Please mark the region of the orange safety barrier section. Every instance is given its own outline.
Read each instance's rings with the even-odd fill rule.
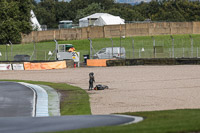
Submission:
[[[46,62],[38,63],[24,62],[24,69],[27,70],[39,70],[54,69],[62,69],[68,67],[66,65],[66,61],[59,61],[55,62]]]
[[[87,59],[87,66],[105,66],[103,67],[107,66],[106,63],[107,60],[110,60],[108,59]]]

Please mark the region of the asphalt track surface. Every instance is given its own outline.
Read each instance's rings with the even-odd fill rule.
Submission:
[[[140,117],[134,117],[118,115],[88,115],[66,116],[44,117],[31,117],[32,115],[34,103],[33,105],[33,90],[20,84],[13,82],[4,82],[0,81],[0,133],[27,133],[46,132],[61,131],[78,129],[95,127],[106,126],[119,125],[138,122],[142,120],[142,118]]]
[[[8,82],[0,81],[0,117],[25,117],[30,116],[30,118],[33,114],[33,101],[34,91],[29,88],[20,84],[13,82]]]
[[[82,116],[72,116],[52,117],[24,117],[6,118],[4,117],[0,118],[0,132],[3,133],[26,133],[45,132],[62,131],[69,130],[78,129],[94,127],[105,126],[118,125],[134,121],[136,119],[132,118],[112,115],[94,115],[96,116],[88,115],[84,115],[86,116],[80,115]]]

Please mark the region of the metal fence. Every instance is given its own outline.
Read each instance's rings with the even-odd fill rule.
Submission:
[[[168,39],[164,38],[165,39],[159,38],[149,37],[144,39],[144,37],[139,38],[129,37],[123,37],[119,38],[115,38],[95,39],[89,39],[88,41],[88,45],[90,45],[90,49],[86,50],[79,50],[80,54],[81,61],[84,61],[84,55],[90,55],[90,58],[93,58],[95,53],[96,53],[103,48],[110,47],[124,47],[126,52],[126,59],[141,58],[199,58],[200,56],[200,37],[192,37],[192,36],[185,38],[177,39],[169,36],[169,38]],[[40,50],[43,49],[34,45],[28,46],[29,48],[28,49],[25,45],[18,49],[12,48],[12,45],[8,46],[6,45],[2,46],[5,48],[0,47],[0,61],[13,61],[15,55],[29,55],[31,61],[36,60],[55,60],[55,56],[56,54],[52,52],[55,50],[55,44],[52,42],[53,47],[44,48],[42,48],[46,50]],[[112,56],[108,57],[112,59]]]
[[[37,51],[32,51],[20,52],[22,51],[18,52],[12,52],[12,54],[9,50],[9,52],[4,51],[6,52],[1,52],[0,57],[0,61],[14,61],[14,57],[17,55],[28,55],[30,57],[30,61],[39,60],[47,61],[48,60],[55,60],[55,55],[51,56],[51,53],[50,55],[48,49],[47,51],[41,50],[35,50]]]
[[[171,38],[162,40],[162,38],[157,39],[153,37],[149,37],[149,38],[145,40],[139,39],[120,37],[122,38],[114,38],[106,39],[102,42],[98,40],[93,40],[89,43],[91,43],[90,50],[90,57],[93,58],[94,54],[100,50],[104,47],[124,47],[126,51],[126,57],[127,59],[140,58],[196,58],[200,57],[200,52],[199,54],[200,48],[200,38],[192,38],[191,36],[187,38],[179,39],[174,39],[171,35]]]

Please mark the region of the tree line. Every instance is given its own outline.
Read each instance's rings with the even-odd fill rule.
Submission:
[[[9,43],[9,41],[13,42],[14,43],[20,43],[21,41],[21,33],[26,34],[30,33],[32,30],[32,28],[30,22],[30,11],[32,7],[32,1],[30,0],[0,0],[0,44],[4,44]]]
[[[45,25],[50,28],[58,28],[58,22],[62,20],[71,20],[77,24],[79,19],[97,12],[108,13],[118,16],[122,17],[126,21],[143,21],[147,20],[156,21],[171,21],[175,22],[180,21],[178,22],[189,21],[200,21],[200,1],[178,0],[153,0],[149,3],[141,2],[140,4],[134,5],[118,3],[115,3],[114,0],[72,0],[69,2],[60,2],[57,0],[43,0],[38,3],[33,3],[35,12],[40,24]]]
[[[21,39],[21,34],[27,34],[31,32],[32,28],[30,20],[31,15],[30,14],[31,9],[34,11],[41,25],[47,25],[48,28],[58,28],[58,22],[62,20],[71,20],[75,23],[78,24],[79,19],[97,12],[105,13],[109,13],[116,16],[120,16],[122,18],[126,21],[143,21],[147,20],[156,21],[174,21],[172,22],[180,21],[178,22],[187,21],[200,21],[200,1],[178,0],[153,0],[148,3],[142,2],[139,4],[135,5],[116,3],[112,0],[72,0],[69,2],[60,1],[56,0],[42,0],[38,3],[33,0],[0,0],[0,44],[4,44],[10,41],[14,43],[20,43]]]

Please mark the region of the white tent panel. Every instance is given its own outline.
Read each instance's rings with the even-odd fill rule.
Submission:
[[[78,20],[80,21],[84,21],[89,19],[87,18],[96,18],[97,19],[101,16],[107,13],[96,13],[94,14],[93,14],[89,16],[85,17],[81,19]]]
[[[89,16],[85,17],[81,19],[79,19],[79,27],[88,27],[89,25],[89,20],[87,19],[97,19],[102,15],[105,13],[96,13],[94,14],[93,14]]]
[[[121,19],[120,17],[111,15],[112,14],[104,13],[97,13],[93,14],[89,16],[85,17],[81,19],[79,19],[79,27],[85,27],[89,26],[89,20],[91,20],[92,24],[93,26],[93,24],[95,25],[102,26],[97,24],[100,23],[102,24],[104,22],[101,22],[105,20],[104,19],[106,19],[105,22],[105,24],[103,25],[116,24],[114,23],[119,24],[124,24],[124,22],[122,18],[122,20]],[[108,19],[112,19],[110,18],[117,20],[117,23],[111,22],[112,21]],[[103,20],[100,19],[101,16]],[[95,22],[97,21],[102,21],[100,22]],[[118,17],[119,18],[116,18],[114,17]],[[121,21],[122,21],[123,21],[122,23]]]
[[[100,16],[95,22],[94,25],[97,26],[112,25],[125,24],[123,19],[122,19],[118,16],[109,16],[105,14],[105,15]]]
[[[33,30],[34,30],[38,29],[36,30],[41,31],[41,29],[42,31],[41,26],[38,21],[32,9],[31,12],[31,19]]]
[[[89,25],[88,20],[81,20],[83,21],[79,21],[79,27],[88,27]]]

